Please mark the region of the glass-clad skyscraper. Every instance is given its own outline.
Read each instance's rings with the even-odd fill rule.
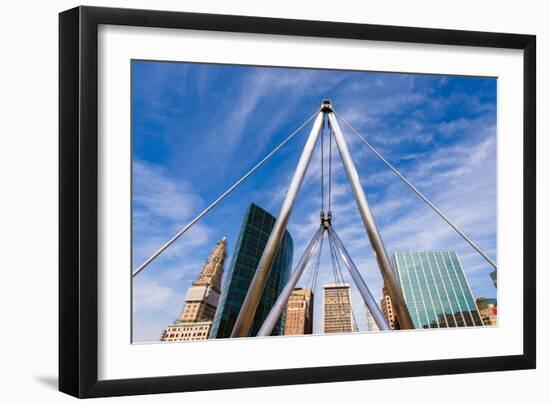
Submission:
[[[455,252],[396,252],[391,259],[394,272],[402,288],[407,306],[411,315],[415,328],[437,328],[475,326],[483,326],[479,312],[458,256]]]
[[[222,287],[221,297],[213,323],[210,338],[223,338],[230,337],[232,330],[273,227],[276,219],[270,214],[255,204],[251,204],[246,211],[227,275]],[[249,336],[256,335],[280,293],[290,277],[293,255],[293,240],[286,230],[274,260],[272,268],[250,330]],[[284,328],[284,313],[274,329],[271,335],[282,335]]]

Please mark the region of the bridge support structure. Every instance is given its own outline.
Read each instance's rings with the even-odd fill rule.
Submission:
[[[232,331],[231,337],[243,337],[247,336],[264,289],[277,251],[309,164],[323,123],[327,118],[349,181],[365,228],[376,257],[378,265],[392,301],[396,309],[396,314],[401,328],[410,330],[414,327],[401,290],[391,269],[390,261],[370,208],[364,191],[360,183],[359,177],[348,148],[335,116],[331,102],[324,99],[302,152],[285,198],[267,243]],[[337,248],[343,260],[349,264],[348,268],[375,320],[384,330],[387,325],[386,320],[380,317],[380,309],[374,300],[360,274],[345,249]],[[277,321],[293,288],[301,275],[297,271],[285,288],[285,295],[281,294],[281,300],[274,308],[273,316],[268,315],[269,323],[262,327],[262,334],[270,335],[270,325]],[[343,245],[336,235],[336,246]],[[296,270],[304,271],[299,265]]]

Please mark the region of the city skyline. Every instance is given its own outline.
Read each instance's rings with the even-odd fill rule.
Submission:
[[[392,268],[401,288],[417,329],[428,328],[447,328],[469,326],[480,326],[482,321],[486,326],[497,325],[496,306],[496,299],[472,296],[462,271],[459,258],[454,252],[432,252],[397,253],[392,254]],[[226,237],[217,242],[198,277],[186,292],[184,309],[178,321],[168,326],[161,335],[161,341],[184,341],[228,337],[232,324],[219,336],[210,333],[215,312],[204,313],[199,307],[188,307],[209,300],[215,300],[214,311],[216,308],[221,287],[221,275],[224,271],[224,259],[226,255]],[[323,292],[323,333],[359,331],[349,297],[350,285],[342,283],[321,285]],[[289,298],[284,314],[279,321],[279,330],[272,335],[298,335],[313,334],[313,290],[299,287],[293,290]],[[394,317],[391,300],[383,287],[383,297],[380,303],[381,309],[392,330],[400,328]],[[365,306],[365,332],[380,331],[369,309]],[[252,204],[245,217],[240,238],[247,232],[245,227],[250,226],[250,210],[254,209],[263,216],[265,212],[258,211],[260,208]],[[209,293],[200,293],[194,289],[206,287],[209,291],[213,286],[216,297],[207,299]],[[263,319],[272,306],[273,298],[270,303],[264,302]],[[259,329],[262,321],[255,321],[251,336]],[[332,325],[327,328],[327,311],[332,313]],[[228,284],[223,286],[226,295],[231,288],[231,279],[227,279]],[[337,300],[338,304],[330,301],[327,307],[327,289],[332,295],[328,299]],[[240,305],[235,302],[234,314],[240,309]],[[422,310],[426,317],[423,322],[419,319]],[[341,322],[349,322],[349,327],[341,327]],[[346,315],[340,316],[344,303]],[[230,271],[235,274],[235,261]],[[223,306],[217,318],[220,322]],[[339,294],[339,289],[345,289],[345,293]],[[334,316],[335,306],[339,313]],[[465,316],[469,316],[471,320],[465,320]],[[195,330],[200,331],[195,338]],[[438,300],[440,310],[436,309]],[[428,267],[431,273],[426,275]],[[457,320],[458,316],[462,316],[462,320]],[[256,222],[263,223],[262,218]]]
[[[311,114],[325,95],[332,99],[336,109],[428,195],[492,256],[496,256],[496,120],[496,84],[494,79],[360,72],[322,71],[303,69],[283,69],[149,62],[132,62],[132,108],[134,151],[133,175],[134,233],[133,263],[138,264],[204,206]],[[145,273],[134,281],[134,336],[136,341],[152,340],[175,316],[173,300],[181,299],[182,290],[188,287],[210,241],[227,234],[230,252],[234,249],[239,218],[250,201],[259,203],[276,216],[305,137],[302,133],[276,157],[181,239]],[[388,251],[438,249],[459,251],[475,296],[495,296],[496,292],[489,276],[492,269],[401,184],[343,128]],[[378,301],[382,296],[382,284],[377,267],[339,162],[334,160],[334,224]],[[300,255],[318,223],[318,171],[320,160],[316,153],[288,226],[295,239],[295,258]],[[328,259],[324,255],[319,284],[329,283]],[[361,298],[352,290],[353,307],[359,307],[358,317],[363,318]],[[478,195],[476,209],[463,209],[472,199],[471,195]]]

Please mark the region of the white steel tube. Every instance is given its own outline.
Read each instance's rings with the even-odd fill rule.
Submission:
[[[392,270],[390,260],[372,214],[364,191],[361,185],[358,174],[344,138],[337,121],[334,112],[330,111],[328,114],[329,122],[332,128],[337,146],[361,216],[362,220],[376,257],[384,281],[387,288],[399,322],[400,328],[405,329],[413,329],[414,325],[411,318],[404,299],[402,291],[398,285]]]
[[[381,310],[361,275],[343,244],[332,227],[328,229],[329,234],[329,238],[331,238],[351,276],[359,291],[364,301],[371,313],[379,329],[383,331],[387,331],[391,330]]]
[[[324,234],[324,227],[321,226],[317,231],[307,247],[285,287],[277,299],[258,332],[257,336],[270,336],[284,309],[292,292],[296,286],[304,270],[307,266],[312,256],[318,251],[321,240]]]
[[[247,293],[232,331],[231,337],[245,337],[247,336],[271,269],[276,254],[285,230],[298,193],[308,168],[323,121],[324,114],[321,110],[318,114],[307,140],[301,155],[279,214],[274,225]]]

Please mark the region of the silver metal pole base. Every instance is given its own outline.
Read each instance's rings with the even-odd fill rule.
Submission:
[[[387,287],[399,321],[400,327],[404,329],[413,329],[414,325],[407,307],[401,290],[393,273],[390,260],[368,203],[365,193],[361,185],[357,171],[343,135],[336,119],[334,112],[327,112],[330,125],[333,130],[336,143],[350,184],[365,228],[376,257],[381,274]]]
[[[320,111],[318,114],[307,140],[301,155],[282,206],[264,250],[253,278],[232,331],[231,337],[245,337],[247,336],[268,278],[277,251],[284,233],[299,190],[304,178],[312,156],[317,139],[323,123],[324,112]]]
[[[379,329],[383,331],[389,331],[391,328],[385,318],[381,310],[365,282],[364,281],[360,273],[340,239],[331,226],[328,231],[330,237],[334,242],[334,244],[359,291],[364,301],[371,313]]]
[[[320,227],[317,231],[304,252],[293,273],[290,279],[274,304],[272,308],[258,332],[257,336],[270,336],[284,309],[292,292],[296,286],[304,270],[307,266],[311,258],[319,249],[324,232],[324,227]]]

